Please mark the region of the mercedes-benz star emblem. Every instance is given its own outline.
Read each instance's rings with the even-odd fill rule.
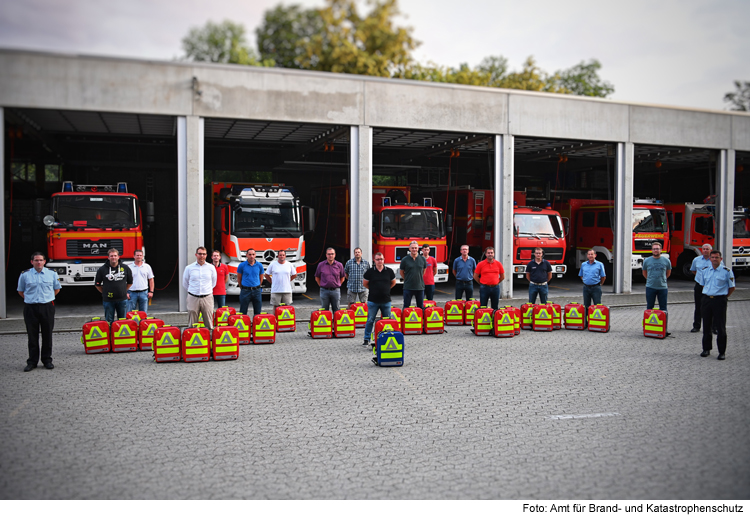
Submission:
[[[276,255],[274,251],[272,250],[268,250],[264,252],[264,259],[267,261],[272,261],[274,260]]]

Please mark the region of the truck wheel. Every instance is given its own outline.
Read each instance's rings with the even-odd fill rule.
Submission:
[[[597,254],[596,259],[602,263],[604,267],[605,273],[606,275],[605,284],[612,284],[613,280],[613,267],[611,263],[607,260],[605,256],[601,254]]]
[[[688,280],[693,280],[693,275],[690,269],[692,263],[692,259],[690,254],[684,253],[678,257],[677,266],[677,270],[681,278]]]

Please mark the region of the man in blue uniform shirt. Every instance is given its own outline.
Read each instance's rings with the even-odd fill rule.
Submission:
[[[719,352],[718,359],[724,361],[727,342],[726,327],[726,314],[728,297],[735,291],[735,279],[732,271],[722,265],[722,255],[720,251],[714,249],[710,254],[711,265],[699,271],[696,277],[696,281],[703,286],[702,293],[701,310],[703,322],[703,337],[702,344],[703,350],[700,357],[706,357],[710,355],[713,340],[712,327],[717,331],[717,344]]]
[[[604,267],[601,262],[596,260],[596,250],[590,249],[587,253],[587,261],[582,264],[579,273],[579,277],[581,277],[583,282],[583,297],[585,309],[584,311],[585,317],[588,317],[588,311],[593,299],[593,304],[597,305],[601,303],[601,298],[602,294],[601,285],[606,281],[606,275]]]
[[[693,329],[691,329],[691,333],[696,333],[700,331],[701,327],[701,303],[703,295],[702,292],[703,287],[697,281],[697,276],[698,272],[710,266],[711,266],[710,255],[712,248],[711,244],[704,244],[701,249],[702,255],[699,256],[693,259],[690,270],[695,276],[694,289],[694,304],[695,302]]]
[[[43,365],[48,369],[53,369],[52,356],[52,333],[54,325],[55,310],[53,301],[60,290],[59,280],[56,273],[44,267],[46,262],[45,256],[40,252],[34,252],[31,257],[32,268],[22,273],[19,278],[17,290],[19,294],[24,300],[24,319],[28,336],[28,349],[29,355],[24,372],[28,372],[36,368],[40,358],[39,337],[40,329],[42,335],[41,358]]]

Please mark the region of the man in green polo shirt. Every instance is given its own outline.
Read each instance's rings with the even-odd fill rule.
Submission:
[[[415,241],[411,241],[409,249],[410,253],[401,259],[400,268],[400,275],[404,281],[403,286],[403,308],[409,307],[413,296],[416,300],[416,305],[423,310],[424,286],[423,276],[427,267],[427,263],[425,259],[419,252],[419,244]]]

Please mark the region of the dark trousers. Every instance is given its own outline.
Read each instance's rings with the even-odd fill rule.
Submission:
[[[424,290],[413,290],[403,289],[403,308],[408,308],[411,304],[412,297],[414,297],[416,301],[416,305],[422,310],[424,309],[423,305],[424,295]]]
[[[462,299],[464,292],[466,295],[466,300],[470,300],[473,296],[473,281],[464,281],[456,280],[455,293],[455,299]]]
[[[703,286],[696,282],[694,289],[694,304],[695,302],[694,317],[693,328],[697,329],[701,329],[701,323],[702,317],[701,310],[703,294],[702,295]]]
[[[712,350],[712,343],[713,337],[712,328],[717,331],[717,344],[719,353],[725,353],[727,344],[726,323],[727,295],[710,297],[704,294],[701,304],[701,310],[703,326],[703,338],[702,342],[703,350]]]
[[[425,285],[424,296],[425,300],[433,300],[435,288],[434,284],[430,285]]]
[[[262,309],[262,290],[259,286],[257,289],[253,290],[243,287],[241,290],[239,298],[240,302],[240,313],[247,315],[249,306],[252,302],[253,308],[253,316],[261,313]]]
[[[45,365],[52,362],[52,333],[54,326],[55,307],[52,302],[43,304],[24,304],[24,318],[28,336],[28,346],[29,356],[27,363],[32,366],[36,366],[40,358],[39,335],[40,330],[42,336],[41,357],[42,363]]]

